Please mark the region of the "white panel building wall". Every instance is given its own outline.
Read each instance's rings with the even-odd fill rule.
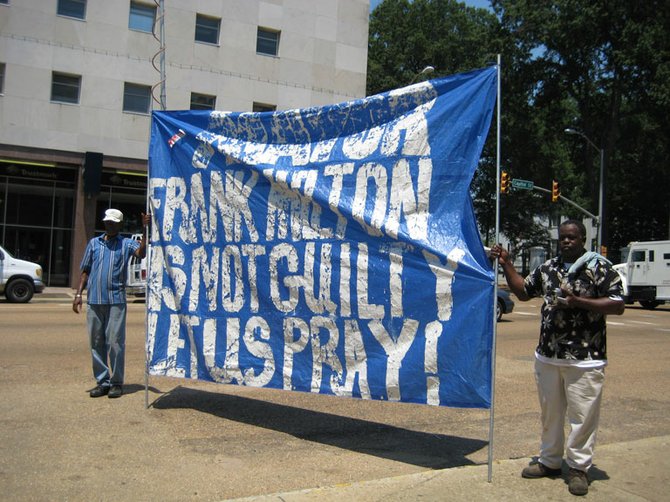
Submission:
[[[41,260],[47,285],[78,285],[78,266],[89,237],[104,230],[99,219],[107,207],[121,208],[126,215],[125,232],[138,231],[141,212],[145,211],[150,114],[124,111],[124,84],[157,85],[161,79],[151,62],[160,45],[151,33],[129,29],[130,6],[151,7],[155,0],[0,0],[0,242],[26,259]],[[165,0],[166,109],[189,109],[192,93],[216,97],[216,110],[253,111],[254,103],[282,110],[337,103],[365,96],[369,0]],[[81,79],[73,103],[52,100],[52,72]],[[218,43],[195,42],[197,15],[220,19]],[[257,32],[259,27],[280,33],[277,56],[256,54]],[[59,5],[75,8],[85,5],[84,20],[57,14]]]
[[[335,103],[365,96],[369,0],[165,0],[166,90],[168,109],[189,109],[192,92],[216,96],[216,109],[251,112],[254,102],[277,106],[279,110]],[[0,63],[4,63],[3,93],[0,97],[0,144],[74,152],[96,151],[108,156],[147,160],[150,115],[122,111],[124,82],[153,86],[159,82],[159,75],[150,62],[160,47],[152,34],[128,29],[130,0],[87,0],[85,21],[56,15],[58,0],[10,0],[0,4]],[[51,102],[52,71],[81,76],[79,104]],[[194,42],[196,14],[221,19],[219,44]],[[259,26],[280,32],[279,52],[277,57],[256,54],[256,34]],[[152,5],[150,0],[137,3]]]

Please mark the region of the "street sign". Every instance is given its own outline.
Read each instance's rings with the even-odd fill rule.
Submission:
[[[511,181],[511,185],[513,188],[530,190],[534,188],[534,182],[526,180],[520,179],[512,179]]]

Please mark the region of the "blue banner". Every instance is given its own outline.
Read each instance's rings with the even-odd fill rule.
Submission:
[[[153,217],[147,302],[148,316],[147,356],[150,374],[370,399],[480,408],[490,407],[493,316],[493,275],[476,227],[469,189],[490,125],[496,97],[497,68],[493,67],[421,83],[364,99],[335,105],[280,112],[236,113],[213,111],[153,112],[149,166],[149,197]]]

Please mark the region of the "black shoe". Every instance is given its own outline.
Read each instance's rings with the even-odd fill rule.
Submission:
[[[108,393],[108,398],[117,398],[121,397],[123,393],[122,386],[120,385],[112,385]]]
[[[108,386],[99,385],[92,389],[89,393],[90,397],[93,398],[101,397],[108,394],[110,391],[110,387]]]

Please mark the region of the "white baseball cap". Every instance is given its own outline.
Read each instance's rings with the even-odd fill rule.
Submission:
[[[105,212],[105,217],[104,215],[103,221],[113,221],[111,222],[121,223],[123,220],[123,213],[120,211],[116,209],[107,209]]]

